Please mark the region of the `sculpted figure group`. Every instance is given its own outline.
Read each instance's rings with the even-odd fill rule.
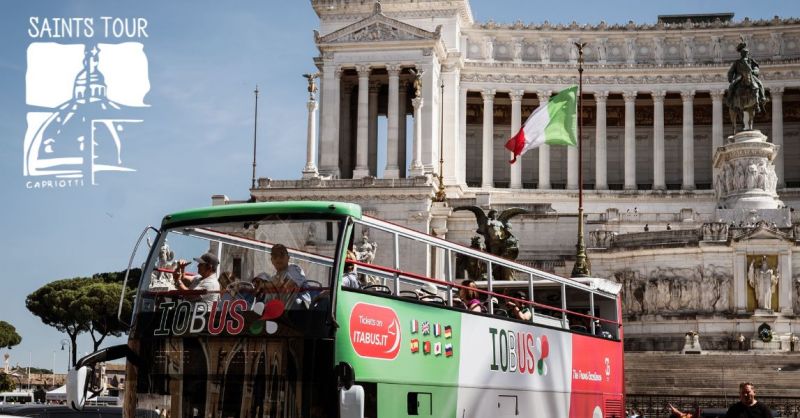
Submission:
[[[627,269],[619,271],[613,276],[622,285],[623,293],[623,310],[628,315],[675,313],[722,313],[730,311],[730,300],[732,275],[728,268],[712,265],[687,268],[671,268],[659,267],[643,272]]]
[[[759,189],[769,192],[775,192],[777,181],[777,177],[773,164],[768,163],[766,159],[754,158],[727,161],[717,172],[715,183],[715,192],[718,198],[734,192]]]

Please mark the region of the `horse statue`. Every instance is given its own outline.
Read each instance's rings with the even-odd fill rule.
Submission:
[[[749,56],[749,51],[745,42],[740,42],[736,49],[740,54],[740,58],[733,63],[728,72],[729,87],[727,92],[726,103],[729,108],[729,113],[734,132],[737,133],[737,120],[740,115],[743,123],[743,130],[754,130],[754,120],[756,113],[763,112],[767,100],[763,85],[759,78],[759,64]]]
[[[516,260],[519,254],[518,240],[510,233],[511,227],[508,222],[512,217],[530,212],[521,208],[510,208],[503,211],[498,215],[497,210],[491,209],[487,214],[480,208],[476,206],[462,206],[454,208],[454,211],[466,210],[470,211],[475,215],[478,225],[476,232],[482,236],[485,246],[485,250],[491,254],[510,260]],[[512,271],[504,267],[497,265],[492,270],[492,275],[495,280],[514,280]]]

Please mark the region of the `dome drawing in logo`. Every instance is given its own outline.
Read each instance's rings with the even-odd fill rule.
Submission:
[[[124,131],[124,124],[141,122],[141,120],[121,117],[128,107],[108,99],[105,78],[98,68],[101,52],[97,45],[85,45],[83,67],[74,80],[71,98],[48,112],[39,114],[47,115],[37,126],[31,138],[26,138],[24,164],[24,175],[29,176],[53,175],[60,178],[83,178],[85,173],[90,173],[92,184],[95,184],[95,173],[103,171],[135,171],[137,170],[123,166],[121,136]]]

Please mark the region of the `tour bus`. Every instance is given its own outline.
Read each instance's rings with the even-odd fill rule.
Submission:
[[[127,357],[126,384],[123,404],[126,418],[133,418],[135,409],[158,409],[170,417],[428,417],[475,418],[515,416],[600,418],[623,417],[623,334],[618,284],[599,278],[564,278],[362,214],[362,207],[351,203],[302,201],[231,204],[178,212],[164,217],[160,228],[145,228],[131,256],[129,268],[142,268],[130,319],[129,343],[101,350],[82,358],[68,375],[68,402],[77,409],[96,388],[94,369],[100,362]],[[179,260],[191,260],[209,252],[217,257],[201,257],[200,263],[215,267],[220,291],[176,288],[173,274]],[[272,252],[279,244],[288,251],[294,286],[275,285],[276,267],[271,262],[285,251]],[[481,305],[468,311],[459,293],[473,291]],[[359,286],[343,285],[342,277],[354,268]],[[526,317],[511,314],[511,302],[526,311]],[[186,271],[201,268],[190,263]]]

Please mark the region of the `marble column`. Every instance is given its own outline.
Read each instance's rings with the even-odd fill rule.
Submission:
[[[356,67],[358,74],[358,94],[357,127],[356,166],[353,173],[353,178],[357,179],[365,177],[369,175],[368,159],[368,131],[369,125],[368,121],[369,101],[369,85],[370,67],[367,65],[360,65]]]
[[[709,91],[712,99],[712,147],[711,152],[712,160],[717,149],[723,145],[723,109],[722,102],[725,91],[724,89],[717,89]],[[717,170],[712,169],[712,184],[716,185],[717,181]],[[712,40],[713,45],[717,45],[720,39]]]
[[[383,178],[399,178],[398,156],[399,98],[399,79],[400,65],[387,65],[388,79],[387,129],[386,163]]]
[[[723,137],[724,133],[723,122],[723,105],[722,101],[724,96],[725,90],[723,89],[717,89],[710,91],[710,93],[712,100],[712,151],[711,155],[713,156],[715,151],[721,146],[723,145]]]
[[[571,147],[567,147],[567,182],[566,189],[571,190],[578,190],[578,171],[579,167],[578,160],[578,146],[573,147],[569,146]],[[578,137],[578,141],[582,140]]]
[[[460,154],[458,160],[459,163],[457,179],[460,184],[466,184],[466,160],[467,156],[466,145],[466,115],[468,91],[466,87],[460,87],[459,104],[460,108],[459,121],[460,126],[459,135],[459,140],[460,144],[459,149]]]
[[[482,91],[483,103],[483,126],[482,149],[482,188],[494,188],[493,175],[493,108],[494,98],[496,93],[496,89],[486,89]]]
[[[510,92],[511,104],[511,128],[510,135],[513,136],[520,130],[521,124],[521,104],[524,93],[524,90],[513,90]],[[514,164],[510,164],[510,187],[513,189],[522,189],[522,159],[518,158]],[[513,157],[513,153],[509,153],[509,160]]]
[[[353,149],[352,140],[353,136],[352,133],[351,102],[353,86],[348,83],[343,83],[341,91],[340,114],[339,150],[339,165],[341,172],[341,176],[344,176],[346,171],[351,176],[354,163],[355,153]],[[327,151],[322,153],[321,158],[327,153]]]
[[[422,132],[421,109],[423,105],[423,98],[419,97],[415,97],[412,101],[412,105],[414,110],[413,143],[413,160],[408,174],[412,177],[420,176],[424,175],[424,168],[422,162]]]
[[[733,299],[732,303],[734,313],[739,314],[747,313],[747,255],[745,251],[737,249],[734,254],[733,277]]]
[[[316,120],[317,102],[312,99],[307,102],[308,115],[307,124],[307,155],[305,167],[302,172],[302,178],[306,179],[318,177],[319,175],[315,162],[316,158]]]
[[[664,102],[667,91],[661,90],[655,90],[650,93],[653,99],[654,111],[654,115],[653,119],[654,125],[653,154],[653,190],[666,190],[665,177],[665,163],[664,140]]]
[[[607,114],[606,110],[608,91],[600,91],[594,93],[596,104],[596,145],[595,186],[595,190],[608,190],[607,177],[607,138],[606,134],[607,118]]]
[[[369,158],[368,163],[370,175],[377,177],[378,128],[378,96],[380,88],[380,82],[371,82],[369,88],[369,98],[368,113],[369,117],[368,126]]]
[[[538,148],[539,152],[539,158],[538,189],[551,189],[550,174],[550,150],[549,145],[543,144]],[[547,106],[551,93],[549,90],[537,91],[537,96],[539,100],[539,106]]]
[[[336,177],[340,176],[339,157],[340,153],[339,124],[340,120],[339,113],[340,89],[342,68],[331,64],[324,64],[320,82],[322,91],[321,99],[323,106],[323,111],[321,119],[320,146],[325,152],[320,155],[319,162],[320,171],[324,174]]]
[[[794,282],[796,281],[791,274],[780,274],[778,286],[778,295],[779,311],[785,315],[792,314],[793,312],[793,303],[792,296],[794,293]],[[786,271],[791,272],[792,270],[791,253],[787,250],[781,250],[778,256],[778,268],[780,272]]]
[[[399,91],[398,114],[398,142],[397,146],[399,175],[400,179],[406,177],[406,167],[408,166],[407,157],[407,116],[408,112],[407,107],[407,103],[408,81],[401,81]]]
[[[681,94],[683,105],[683,144],[682,151],[683,165],[682,190],[695,190],[694,169],[694,143],[693,104],[694,90],[683,90]]]
[[[637,91],[627,91],[623,93],[625,105],[624,151],[624,190],[637,190],[636,173],[636,162],[635,121],[635,103],[637,95]]]
[[[771,87],[770,92],[772,107],[772,128],[771,137],[772,143],[779,147],[777,155],[774,160],[775,172],[777,179],[777,188],[785,188],[784,171],[784,158],[785,150],[783,147],[783,136],[784,132],[783,121],[783,108],[782,104],[784,87]]]

